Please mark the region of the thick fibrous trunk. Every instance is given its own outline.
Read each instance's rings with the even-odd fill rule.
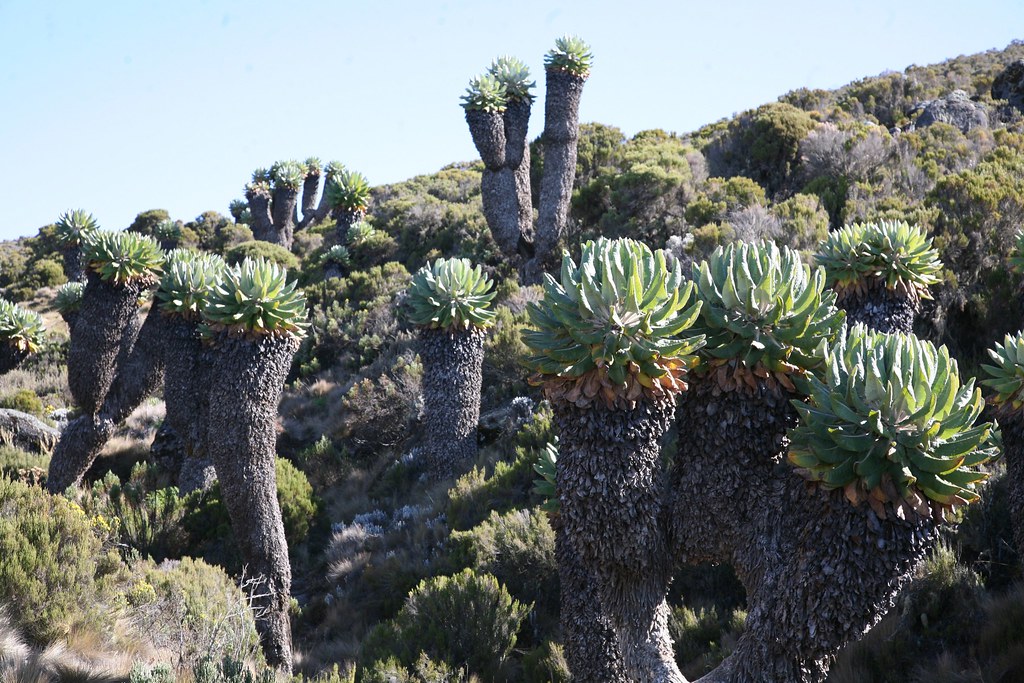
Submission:
[[[64,273],[68,280],[72,282],[85,282],[86,278],[86,270],[81,245],[66,246],[61,250]]]
[[[660,440],[671,420],[674,408],[672,399],[656,403],[641,401],[633,410],[608,410],[598,405],[583,409],[563,401],[554,401],[555,417],[561,433],[560,454],[557,463],[557,485],[561,515],[567,537],[597,582],[603,608],[614,626],[625,671],[635,680],[661,683],[685,681],[675,662],[667,626],[668,608],[665,599],[670,578],[670,572],[663,506],[664,474],[660,457]]]
[[[1024,418],[1019,414],[1006,416],[1001,414],[1000,421],[1004,447],[1004,454],[1006,462],[1010,512],[1015,542],[1019,558],[1024,558]]]
[[[291,672],[291,631],[288,612],[291,573],[280,508],[277,499],[275,465],[277,408],[282,387],[298,344],[296,338],[267,336],[252,340],[221,334],[203,352],[203,362],[207,368],[208,398],[204,444],[215,462],[222,493],[249,576],[263,582],[256,590],[257,625],[266,659],[272,666]]]
[[[28,357],[29,353],[27,350],[19,348],[10,344],[0,344],[0,374],[5,374],[16,367]]]
[[[90,273],[82,298],[78,315],[80,323],[75,325],[68,349],[68,375],[69,387],[76,402],[85,414],[93,414],[98,411],[113,381],[119,361],[126,357],[132,346],[138,329],[138,299],[146,287],[137,281],[118,286],[107,283],[94,273]]]
[[[317,194],[321,177],[321,173],[311,173],[305,177],[303,183],[301,205],[301,220],[295,229],[301,229],[306,227],[314,218],[316,211]]]
[[[114,433],[115,425],[109,420],[97,415],[87,413],[70,422],[64,429],[50,461],[46,486],[51,493],[58,494],[77,484]]]
[[[166,331],[161,314],[154,305],[150,311],[127,355],[115,368],[116,375],[97,415],[86,414],[66,429],[51,459],[47,487],[54,493],[62,492],[70,486],[77,485],[99,455],[116,428],[149,396],[158,388],[163,379],[164,366],[163,349]]]
[[[332,210],[331,213],[336,222],[336,233],[341,244],[347,243],[349,231],[352,225],[362,220],[365,215],[365,210],[356,210],[346,209],[339,206]]]
[[[482,203],[484,215],[495,241],[506,256],[513,257],[518,255],[521,234],[520,216],[515,174],[515,170],[510,168],[502,168],[496,171],[485,168],[482,173],[481,184]]]
[[[565,655],[574,679],[578,681],[600,681],[604,683],[630,683],[625,673],[612,624],[601,608],[600,597],[594,576],[582,562],[571,545],[561,524],[555,521],[556,547],[560,586],[560,618]]]
[[[271,240],[287,249],[291,249],[295,224],[295,216],[299,190],[285,186],[278,186],[273,191],[273,200],[271,206],[273,227]]]
[[[670,519],[673,556],[684,562],[726,562],[732,564],[748,595],[748,617],[745,631],[729,659],[701,680],[706,683],[760,681],[803,683],[823,681],[836,652],[880,620],[934,539],[935,526],[930,519],[901,521],[893,511],[883,521],[866,505],[855,509],[840,492],[826,494],[810,487],[785,460],[786,430],[797,417],[786,396],[760,386],[755,395],[718,391],[711,377],[697,382],[683,397],[679,407],[679,449],[672,477],[674,499]]]
[[[167,319],[167,340],[165,356],[166,368],[164,383],[164,398],[166,407],[165,422],[181,439],[184,449],[184,458],[179,471],[179,489],[186,493],[199,488],[206,488],[212,483],[209,469],[214,465],[203,444],[207,399],[207,372],[202,363],[202,346],[197,323],[176,315]]]
[[[472,326],[468,330],[457,331],[421,329],[418,343],[418,351],[423,365],[424,439],[428,474],[438,480],[452,477],[462,468],[473,462],[478,454],[477,429],[479,418],[484,338],[485,332]]]
[[[514,178],[516,197],[516,204],[519,226],[518,254],[523,258],[532,257],[534,249],[533,245],[534,237],[532,196],[530,170],[530,149],[528,145],[524,149],[523,157],[520,163],[514,170]]]
[[[505,165],[506,151],[505,127],[502,113],[477,110],[466,110],[465,117],[471,133],[472,138],[486,168],[495,171],[499,170]]]
[[[255,239],[264,241],[275,242],[275,234],[271,211],[271,197],[263,191],[246,190],[246,199],[249,205],[252,223],[251,228]]]
[[[846,311],[848,324],[864,323],[868,327],[878,332],[887,333],[912,333],[914,320],[919,308],[918,302],[898,295],[894,292],[883,287],[873,287],[866,295],[845,297],[837,304]]]
[[[502,118],[505,142],[505,149],[504,168],[515,169],[521,164],[529,149],[527,139],[529,122],[532,104],[528,99],[509,101]]]
[[[560,70],[547,70],[546,75],[545,124],[542,137],[544,148],[544,170],[541,182],[538,221],[535,243],[535,258],[540,261],[538,271],[549,264],[554,256],[554,251],[565,232],[576,169],[578,130],[578,112],[584,79]]]

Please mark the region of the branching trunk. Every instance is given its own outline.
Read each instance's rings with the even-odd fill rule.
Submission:
[[[784,460],[787,443],[784,432],[797,418],[786,397],[763,388],[754,395],[718,391],[712,380],[702,380],[683,396],[679,410],[680,445],[673,473],[672,543],[674,557],[683,562],[730,562],[748,593],[747,626],[731,656],[700,681],[707,683],[758,681],[805,683],[824,681],[836,653],[880,620],[934,539],[935,528],[930,519],[902,521],[892,511],[883,521],[867,506],[854,509],[839,491],[827,495],[812,488]]]
[[[903,333],[908,334],[913,331],[913,324],[919,308],[918,301],[897,295],[884,287],[874,287],[864,296],[848,296],[838,304],[846,311],[848,323],[850,326],[859,322],[876,331],[884,333]]]
[[[280,508],[277,499],[275,464],[277,407],[282,387],[298,344],[295,338],[270,336],[252,340],[222,335],[203,351],[204,362],[209,372],[206,380],[209,387],[205,444],[216,465],[222,493],[249,576],[261,581],[254,606],[257,611],[257,626],[268,664],[291,672],[291,630],[288,611],[291,582],[291,572]]]
[[[252,223],[251,228],[255,239],[271,242],[275,242],[274,228],[271,212],[271,196],[261,189],[247,189],[246,198],[249,206]]]
[[[608,410],[598,405],[583,409],[563,401],[554,401],[555,417],[561,433],[560,454],[557,463],[557,484],[562,520],[566,534],[583,563],[593,572],[604,608],[615,629],[624,667],[633,680],[663,683],[685,681],[675,662],[667,626],[668,608],[665,599],[670,578],[663,506],[664,474],[660,457],[660,440],[673,417],[673,402],[669,400],[654,404],[643,400],[632,410]]]
[[[123,360],[133,344],[138,328],[138,300],[145,288],[140,284],[131,282],[118,287],[103,281],[94,273],[90,273],[83,295],[76,325],[68,348],[68,379],[71,392],[78,405],[86,415],[98,412],[114,379],[119,360]]]
[[[272,241],[287,249],[291,249],[295,224],[295,216],[298,199],[298,190],[283,185],[273,189],[273,200],[271,205],[273,226],[272,235]]]
[[[101,416],[87,413],[80,416],[68,424],[61,433],[61,438],[56,447],[50,461],[46,484],[47,490],[54,494],[59,494],[78,483],[114,433],[115,425]]]
[[[578,129],[578,113],[581,94],[585,80],[561,70],[546,70],[545,125],[542,138],[544,146],[544,170],[541,182],[538,223],[535,241],[535,259],[539,260],[532,270],[538,275],[545,267],[549,267],[556,255],[555,251],[566,230],[571,195],[576,172]]]
[[[317,195],[322,174],[318,173],[311,173],[305,177],[303,184],[301,204],[301,211],[302,215],[301,220],[296,227],[296,229],[303,229],[313,220],[316,213],[316,209]]]
[[[421,329],[417,347],[423,364],[424,438],[428,472],[432,478],[439,480],[454,476],[459,470],[475,460],[477,453],[477,426],[479,421],[483,352],[485,332],[473,326],[469,330],[453,332],[442,330]]]
[[[482,205],[485,218],[495,241],[506,256],[517,257],[521,235],[520,214],[516,183],[515,169],[503,168],[496,170],[485,168],[482,174],[481,183]]]
[[[599,592],[593,575],[581,561],[571,545],[561,524],[555,520],[556,548],[560,586],[560,609],[562,636],[567,662],[575,680],[582,681],[599,681],[609,683],[630,683],[624,670],[613,625],[602,609]]]
[[[486,168],[496,172],[505,166],[506,150],[505,128],[502,113],[476,110],[466,110],[465,117],[471,133],[472,138]]]

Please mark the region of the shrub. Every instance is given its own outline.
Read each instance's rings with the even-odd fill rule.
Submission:
[[[275,461],[278,497],[284,525],[286,537],[291,545],[296,544],[307,537],[313,521],[319,511],[320,501],[315,495],[307,477],[289,461],[279,457]]]
[[[498,461],[489,476],[484,469],[476,467],[458,479],[448,493],[449,499],[446,512],[449,525],[454,530],[469,529],[483,522],[489,509],[493,513],[529,506],[534,476],[533,467],[536,453],[519,447],[512,462]]]
[[[300,266],[299,258],[280,245],[258,240],[254,240],[239,244],[227,250],[225,254],[225,260],[232,265],[238,265],[247,258],[254,260],[261,257],[268,261],[275,263],[285,268],[290,272],[297,272]]]
[[[436,577],[422,581],[410,594],[394,620],[375,629],[364,643],[364,660],[369,654],[372,662],[393,655],[404,665],[411,665],[422,651],[434,660],[465,667],[489,681],[495,680],[502,666],[512,652],[520,626],[530,608],[513,599],[494,577],[488,574],[478,575],[469,568],[456,575]]]
[[[527,683],[569,683],[572,678],[562,645],[552,641],[547,641],[541,646],[530,651],[523,658],[523,680]]]
[[[14,623],[29,639],[37,643],[46,643],[65,636],[78,624],[90,618],[90,612],[101,608],[97,589],[97,577],[101,571],[102,538],[81,508],[61,497],[52,496],[43,490],[0,477],[0,601],[5,604]]]
[[[46,411],[43,403],[33,390],[26,388],[21,388],[0,397],[0,408],[12,409],[42,417]]]
[[[829,226],[829,215],[818,196],[805,194],[797,194],[774,206],[771,211],[781,222],[776,241],[797,250],[808,250],[814,248],[820,241],[828,236]]]
[[[346,416],[347,435],[355,454],[365,457],[377,452],[381,447],[397,445],[408,436],[420,410],[421,383],[423,370],[420,362],[413,352],[409,351],[394,359],[393,363],[380,373],[357,381],[346,393],[341,402],[341,407]]]

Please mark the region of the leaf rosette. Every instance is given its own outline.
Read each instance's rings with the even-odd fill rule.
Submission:
[[[90,268],[99,275],[101,279],[116,286],[120,286],[130,282],[139,282],[147,285],[155,282],[160,274],[164,260],[164,255],[158,243],[154,238],[127,231],[96,230],[84,244],[84,258]]]
[[[536,373],[532,381],[544,384],[549,398],[569,401],[583,408],[601,400],[609,408],[633,407],[640,398],[658,400],[686,389],[684,375],[698,363],[694,352],[704,344],[704,337],[691,331],[702,305],[695,300],[693,283],[685,281],[677,262],[669,269],[663,251],[653,253],[645,244],[629,239],[600,239],[583,243],[579,265],[565,252],[559,282],[546,273],[543,299],[528,309],[533,329],[523,331],[524,341],[534,354],[525,361]]]
[[[504,89],[506,101],[526,101],[531,102],[535,99],[530,91],[537,83],[530,79],[530,71],[526,64],[517,58],[510,56],[502,56],[493,61],[487,72],[498,81]]]
[[[562,71],[583,79],[588,78],[593,60],[593,55],[588,44],[578,37],[573,35],[567,35],[556,39],[554,48],[545,55],[544,62],[546,70]]]
[[[938,276],[942,268],[937,251],[931,247],[932,241],[919,226],[902,221],[883,221],[876,223],[855,223],[833,232],[819,246],[814,262],[826,270],[826,284],[836,289],[840,302],[849,297],[864,297],[873,289],[884,288],[903,298],[914,300],[931,298],[928,287],[941,281]]]
[[[21,307],[5,299],[0,298],[0,340],[6,345],[19,351],[31,353],[37,351],[43,340],[44,328],[42,319],[38,313]]]
[[[1019,274],[1024,273],[1024,230],[1018,230],[1014,237],[1014,244],[1009,257],[1009,266],[1012,271]]]
[[[506,109],[509,99],[506,90],[506,85],[495,75],[489,72],[472,78],[469,83],[465,93],[462,97],[462,106],[466,111],[502,112]]]
[[[329,206],[347,211],[364,211],[369,201],[370,187],[364,175],[358,172],[342,168],[329,170],[326,194]]]
[[[977,485],[989,475],[977,468],[999,454],[994,424],[975,424],[984,407],[980,390],[974,388],[974,379],[962,386],[957,365],[944,346],[939,348],[912,335],[876,333],[859,323],[831,349],[823,378],[811,377],[809,402],[792,401],[800,416],[800,424],[789,432],[790,445],[788,459],[804,477],[826,489],[840,489],[854,506],[867,502],[880,517],[886,518],[886,505],[901,519],[914,514],[939,520],[951,510],[978,500]]]
[[[713,375],[719,390],[756,392],[762,384],[775,391],[797,391],[794,380],[824,363],[827,344],[839,334],[846,314],[835,306],[836,294],[824,287],[825,275],[821,268],[812,271],[802,262],[798,252],[768,241],[736,243],[716,248],[708,260],[693,266],[693,274],[702,308],[694,331],[706,334],[707,344],[701,352],[707,361],[701,371]]]
[[[987,350],[995,365],[981,364],[982,369],[990,376],[979,383],[995,392],[988,400],[1002,413],[1016,413],[1024,404],[1024,330],[1012,335],[1007,334],[1002,343],[996,342],[995,347]]]
[[[540,508],[549,513],[557,513],[560,508],[556,485],[557,461],[559,453],[558,438],[556,435],[554,442],[549,442],[539,452],[533,467],[534,472],[539,476],[534,480],[532,492],[544,500]]]
[[[473,267],[470,261],[464,258],[441,258],[415,272],[408,290],[409,319],[416,324],[433,329],[466,330],[472,327],[485,328],[493,324],[496,314],[490,305],[495,295],[492,282],[479,265]]]
[[[92,214],[80,209],[62,212],[56,223],[55,237],[62,247],[71,247],[79,245],[87,241],[90,235],[100,228]]]
[[[306,319],[306,300],[301,290],[297,290],[295,281],[288,282],[286,269],[261,257],[255,259],[247,258],[237,265],[225,268],[221,280],[211,290],[202,311],[204,323],[202,330],[208,337],[219,331],[250,338],[270,335],[303,337],[308,326]]]
[[[209,295],[220,281],[227,266],[223,258],[216,254],[200,253],[184,249],[175,249],[168,253],[167,260],[156,294],[158,304],[163,312],[168,315],[176,315],[188,320],[199,320]]]

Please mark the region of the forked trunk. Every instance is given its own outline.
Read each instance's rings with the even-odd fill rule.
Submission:
[[[614,627],[625,671],[634,680],[662,683],[685,681],[675,662],[667,623],[668,613],[666,598],[671,569],[666,541],[663,501],[664,472],[660,460],[660,441],[671,420],[674,409],[672,398],[657,403],[641,400],[632,410],[609,410],[598,404],[583,409],[563,400],[554,401],[555,418],[561,432],[560,453],[557,463],[557,485],[562,521],[566,535],[585,566],[593,573],[604,609]]]
[[[70,390],[75,401],[85,414],[96,414],[109,390],[115,376],[119,361],[127,357],[138,330],[138,299],[146,287],[137,281],[118,286],[105,282],[96,273],[90,273],[82,298],[77,323],[74,327],[68,350],[68,378]]]
[[[149,396],[157,390],[163,380],[164,370],[163,354],[166,329],[160,312],[153,305],[140,329],[134,343],[127,352],[122,348],[122,359],[116,365],[114,378],[97,415],[87,414],[77,420],[77,428],[65,430],[51,459],[47,487],[56,494],[79,483],[99,455],[116,428]]]
[[[424,403],[423,420],[426,467],[430,476],[436,480],[449,478],[475,461],[478,452],[477,431],[479,419],[485,332],[472,325],[468,330],[456,331],[421,329],[418,342],[418,350],[423,366],[422,388]]]
[[[64,272],[69,282],[86,282],[86,265],[84,261],[81,245],[66,246],[61,250]]]
[[[291,630],[288,611],[291,582],[289,558],[277,493],[275,466],[277,409],[282,387],[298,344],[296,338],[267,336],[251,340],[221,333],[203,351],[208,391],[205,444],[215,463],[222,493],[248,575],[260,582],[255,591],[254,606],[262,647],[268,663],[287,672],[292,671]]]
[[[695,383],[680,402],[680,446],[673,471],[672,554],[683,562],[730,562],[747,591],[748,616],[745,630],[732,654],[720,666],[700,680],[706,683],[761,681],[804,683],[824,681],[837,651],[880,621],[934,539],[935,527],[931,519],[900,520],[892,509],[882,520],[867,506],[853,508],[840,491],[826,494],[811,487],[785,460],[786,430],[797,417],[785,394],[766,388],[762,382],[752,394],[721,390],[710,376]]]
[[[577,556],[560,522],[557,518],[554,522],[556,549],[560,586],[560,619],[565,655],[574,679],[580,681],[598,681],[610,683],[630,683],[624,670],[613,626],[601,607],[600,595],[593,575]]]
[[[471,133],[472,138],[486,168],[496,172],[505,166],[506,152],[505,130],[502,113],[498,112],[475,110],[466,110],[465,117]]]
[[[276,242],[275,233],[271,212],[271,196],[263,190],[251,190],[246,190],[246,198],[249,206],[252,223],[251,228],[255,239],[270,242]]]
[[[539,262],[534,271],[539,274],[544,268],[551,266],[556,255],[555,251],[566,230],[570,200],[576,172],[578,129],[578,112],[584,79],[561,70],[546,70],[545,125],[542,138],[544,146],[544,169],[541,181],[538,222],[535,240],[535,257]]]
[[[519,205],[517,191],[515,169],[503,168],[495,171],[485,168],[482,173],[481,188],[483,211],[492,236],[505,256],[509,258],[517,258],[521,234]]]
[[[869,328],[882,333],[901,333],[908,334],[913,332],[913,324],[920,305],[916,299],[900,296],[884,287],[871,287],[864,295],[847,295],[838,305],[846,311],[848,324],[864,323]]]
[[[280,186],[273,189],[272,214],[273,229],[271,241],[276,243],[287,249],[291,249],[295,224],[295,216],[298,199],[298,190],[285,186]]]
[[[314,218],[316,211],[317,194],[322,174],[318,173],[311,173],[305,177],[303,184],[301,204],[301,211],[302,215],[301,220],[296,227],[296,229],[301,229],[306,227]]]

